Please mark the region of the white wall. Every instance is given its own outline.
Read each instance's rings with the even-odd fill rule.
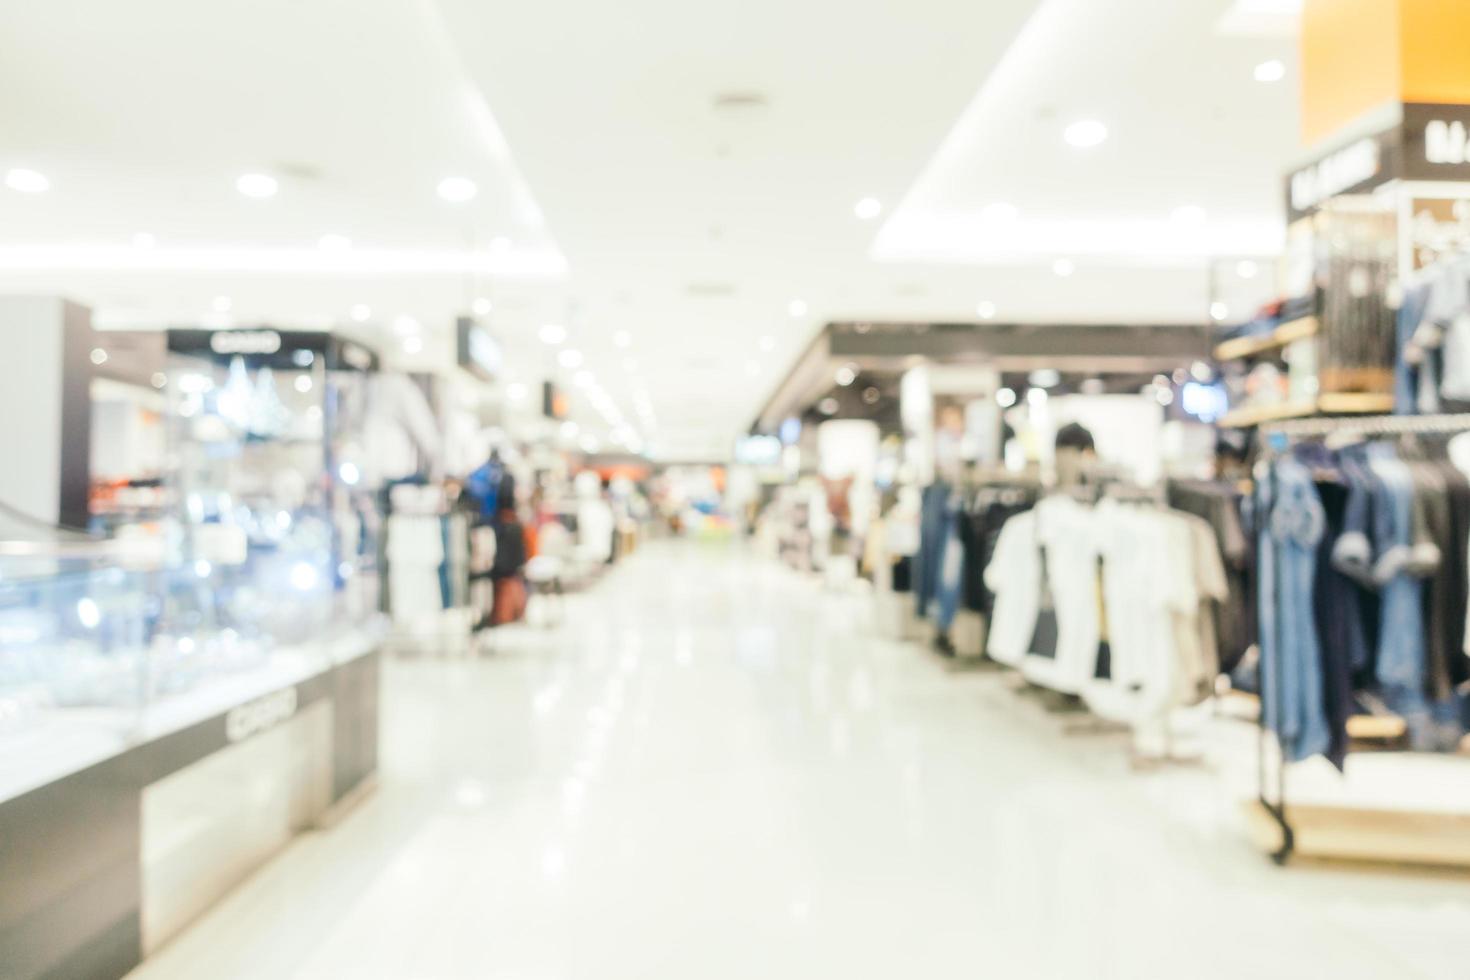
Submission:
[[[42,522],[55,523],[59,517],[60,503],[64,335],[64,303],[55,297],[0,297],[0,391],[0,501]]]

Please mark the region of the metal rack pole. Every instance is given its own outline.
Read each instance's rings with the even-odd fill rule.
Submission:
[[[1273,638],[1274,655],[1270,671],[1260,670],[1261,708],[1258,719],[1258,800],[1263,808],[1275,821],[1281,833],[1281,846],[1270,855],[1278,865],[1284,865],[1289,859],[1295,844],[1294,831],[1286,814],[1285,751],[1278,735],[1277,746],[1276,794],[1274,802],[1267,795],[1268,776],[1267,771],[1271,729],[1267,718],[1275,717],[1279,725],[1283,706],[1276,702],[1274,713],[1268,710],[1272,698],[1279,698],[1284,680],[1281,650],[1278,636]],[[1264,470],[1260,478],[1271,483],[1271,501],[1275,500],[1275,450],[1270,439],[1271,433],[1262,431]],[[1257,581],[1262,581],[1265,556],[1258,543],[1257,552]],[[1272,574],[1273,604],[1280,606],[1279,576]],[[1257,534],[1261,533],[1267,516],[1256,507]]]

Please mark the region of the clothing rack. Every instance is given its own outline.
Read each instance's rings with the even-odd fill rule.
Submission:
[[[1284,420],[1264,424],[1258,428],[1261,455],[1258,460],[1267,466],[1297,439],[1340,435],[1365,437],[1428,434],[1455,434],[1470,431],[1470,413],[1455,414],[1327,417]],[[1262,688],[1258,730],[1257,800],[1281,832],[1281,846],[1270,855],[1278,865],[1286,864],[1296,848],[1296,833],[1287,813],[1285,750],[1278,744],[1275,779],[1275,801],[1269,799],[1268,749],[1271,733],[1267,725],[1268,713],[1280,718],[1285,706],[1278,702],[1271,713],[1266,711],[1268,678],[1264,670],[1260,676]],[[1280,698],[1284,684],[1284,658],[1277,655],[1269,678],[1270,696]]]
[[[1470,413],[1457,414],[1423,415],[1350,416],[1284,420],[1262,424],[1259,429],[1260,435],[1270,450],[1269,436],[1274,435],[1293,437],[1329,436],[1337,434],[1371,436],[1406,434],[1449,434],[1470,431]]]

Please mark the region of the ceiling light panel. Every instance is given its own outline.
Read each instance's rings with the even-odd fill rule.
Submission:
[[[1063,134],[1065,141],[1073,147],[1085,149],[1098,146],[1105,142],[1108,136],[1108,129],[1106,125],[1098,120],[1084,119],[1072,123],[1066,127]]]
[[[47,191],[50,186],[49,179],[44,175],[34,170],[26,168],[13,168],[5,172],[4,181],[6,187],[14,191],[27,194],[38,194]]]
[[[873,241],[870,256],[882,262],[1013,264],[1047,255],[1105,256],[1132,264],[1203,268],[1209,258],[1222,254],[1268,255],[1280,250],[1284,237],[1279,186],[1298,149],[1295,105],[1289,100],[1265,99],[1240,107],[1252,92],[1251,61],[1242,65],[1239,43],[1218,39],[1211,4],[1158,4],[1151,0],[1051,0],[1040,4]],[[1209,213],[1209,221],[1196,233],[1168,227],[1169,200],[1192,202]],[[987,211],[999,201],[1017,208],[1017,219],[999,236],[993,222],[1007,211]],[[1132,57],[1119,62],[1112,39],[1126,38]]]
[[[1286,74],[1286,67],[1282,61],[1274,59],[1258,64],[1255,68],[1253,74],[1256,81],[1263,83],[1274,83],[1283,80]]]
[[[274,197],[278,193],[279,185],[277,179],[267,174],[255,173],[246,173],[236,179],[236,190],[245,197],[256,199],[266,199]]]
[[[149,33],[116,9],[91,10],[85,32],[68,20],[67,7],[41,4],[6,19],[7,46],[34,51],[56,50],[62,38],[68,58],[26,60],[7,81],[26,85],[26,111],[5,116],[5,130],[13,144],[52,147],[45,161],[8,160],[65,179],[65,205],[46,215],[6,214],[0,245],[102,244],[108,234],[97,221],[102,212],[122,245],[137,228],[157,236],[160,243],[224,249],[309,248],[325,233],[346,233],[386,250],[493,251],[491,235],[544,254],[556,248],[540,210],[465,64],[464,54],[435,5],[375,5],[353,12],[353,45],[343,48],[339,11],[278,0],[262,0],[242,8],[168,3],[168,33]],[[435,195],[445,177],[463,177],[475,184],[476,247],[466,250],[466,230]],[[180,117],[248,120],[204,144],[188,138],[178,127]],[[270,201],[272,181],[277,202],[289,196],[290,208],[240,208],[241,201]],[[147,304],[154,302],[151,283],[128,290]],[[259,50],[272,50],[271,72],[260,72]],[[87,113],[79,112],[70,93],[88,92]],[[383,141],[383,132],[410,132],[413,140]],[[262,156],[262,147],[290,147],[288,156]],[[159,281],[159,304],[178,292]],[[98,127],[94,118],[113,118],[126,125]],[[275,28],[287,18],[293,26],[285,35]]]
[[[479,193],[478,187],[474,181],[464,177],[453,176],[442,179],[437,186],[437,193],[440,199],[452,203],[464,203],[473,200]]]

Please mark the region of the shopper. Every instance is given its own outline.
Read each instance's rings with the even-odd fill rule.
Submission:
[[[498,626],[517,621],[524,616],[527,598],[524,571],[528,556],[526,531],[513,508],[508,507],[501,509],[495,524],[495,555],[491,573],[494,590],[491,625]]]

